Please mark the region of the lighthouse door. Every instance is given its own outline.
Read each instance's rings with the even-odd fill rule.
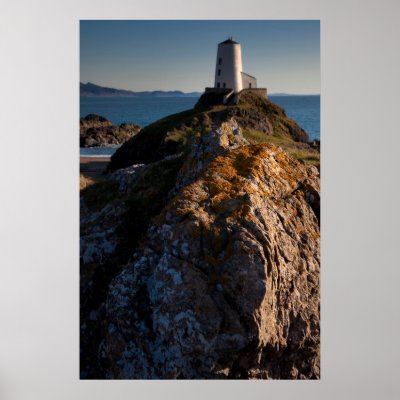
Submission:
[[[226,88],[226,83],[224,81],[223,86],[223,88]]]

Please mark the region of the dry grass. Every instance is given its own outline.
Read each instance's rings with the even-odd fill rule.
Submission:
[[[81,191],[94,184],[97,183],[97,180],[91,177],[85,176],[84,174],[80,174],[80,189]]]

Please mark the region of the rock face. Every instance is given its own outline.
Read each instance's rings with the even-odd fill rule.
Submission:
[[[102,287],[103,294],[82,313],[81,328],[82,351],[81,370],[82,377],[118,379],[199,379],[203,378],[318,379],[320,375],[319,360],[319,237],[319,174],[316,168],[297,161],[273,144],[249,144],[243,137],[238,123],[234,119],[217,125],[193,141],[190,152],[176,171],[175,182],[164,199],[164,206],[155,213],[127,260]],[[118,230],[126,193],[133,192],[151,164],[120,170],[108,179],[116,185],[119,196],[114,202],[112,212],[105,206],[94,216],[87,210],[82,213],[87,222],[106,214],[113,218],[102,218],[108,230],[106,236],[98,239],[100,259],[88,250],[92,238],[84,238],[81,247],[81,274],[91,277],[83,282],[81,308],[89,289],[96,286],[95,269],[110,257],[118,246]]]
[[[85,117],[80,119],[80,147],[100,147],[120,145],[131,138],[140,131],[140,127],[138,125],[125,123],[118,126],[115,125],[104,117],[93,114],[90,114]]]

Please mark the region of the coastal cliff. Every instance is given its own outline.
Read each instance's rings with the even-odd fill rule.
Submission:
[[[264,99],[259,100],[251,95],[233,107],[198,105],[195,109],[169,117],[147,127],[121,147],[112,158],[107,178],[85,188],[81,193],[81,377],[116,379],[225,379],[318,379],[320,375],[319,358],[319,269],[320,265],[319,230],[319,153],[307,144],[307,135],[276,106]]]

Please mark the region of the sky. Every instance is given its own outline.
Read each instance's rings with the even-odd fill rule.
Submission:
[[[243,71],[256,77],[258,87],[266,87],[269,93],[320,94],[320,23],[316,20],[171,20],[118,20],[107,21],[85,20],[80,22],[80,81],[84,83],[89,82],[103,86],[136,91],[153,90],[180,90],[186,92],[196,91],[203,92],[205,87],[213,86],[218,43],[230,37],[241,44]]]

